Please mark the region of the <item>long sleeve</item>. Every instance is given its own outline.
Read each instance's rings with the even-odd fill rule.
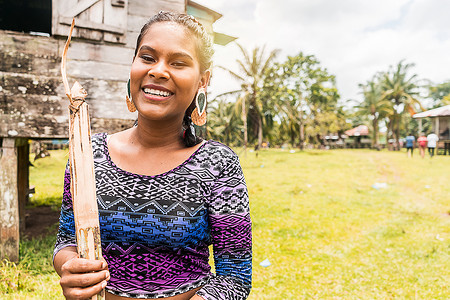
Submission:
[[[212,188],[209,206],[209,220],[211,228],[211,241],[213,246],[216,275],[201,289],[196,293],[207,300],[229,300],[246,299],[250,293],[252,276],[252,255],[251,224],[248,194],[244,177],[237,155],[228,148],[224,148],[220,154],[223,158],[220,174]]]
[[[59,229],[57,234],[57,238],[54,250],[53,259],[57,252],[66,247],[71,246],[76,246],[75,227],[73,208],[71,191],[70,187],[71,183],[70,170],[69,164],[67,164],[64,177],[64,187],[60,218],[59,221]]]

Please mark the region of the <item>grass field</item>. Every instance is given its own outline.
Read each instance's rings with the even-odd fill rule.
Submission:
[[[294,153],[278,150],[260,151],[257,158],[254,153],[240,154],[250,194],[253,226],[253,287],[250,299],[450,299],[450,157],[421,158],[417,155],[409,160],[404,152],[358,150],[307,151]],[[4,262],[0,267],[0,299],[61,299],[58,277],[51,269],[51,258],[54,236],[50,234],[41,240],[23,240],[21,244],[21,262],[16,265]],[[36,187],[36,194],[32,201],[36,204],[58,203],[62,188],[62,174],[67,158],[63,152],[54,151],[51,158],[39,160],[31,171],[31,181]],[[263,267],[258,264],[267,258],[271,263],[270,267]],[[387,183],[386,187],[373,188],[374,183]]]

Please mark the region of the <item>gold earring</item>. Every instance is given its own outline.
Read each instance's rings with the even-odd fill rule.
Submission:
[[[192,111],[191,118],[193,123],[198,126],[202,126],[206,124],[207,115],[206,112],[206,106],[207,102],[205,90],[202,88],[200,88],[196,96],[195,101],[196,108]]]
[[[127,84],[127,90],[126,101],[127,107],[130,112],[134,112],[136,111],[136,107],[132,100],[131,96],[130,83],[130,79],[128,79]]]

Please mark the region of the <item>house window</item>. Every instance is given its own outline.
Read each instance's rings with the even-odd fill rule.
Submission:
[[[0,0],[0,29],[24,32],[37,32],[51,34],[52,24],[52,0]]]
[[[68,32],[73,18],[75,18],[75,29],[72,36],[94,41],[116,43],[125,43],[125,38],[127,30],[127,19],[128,1],[126,0],[53,0],[53,14],[52,35],[57,36],[66,36]]]

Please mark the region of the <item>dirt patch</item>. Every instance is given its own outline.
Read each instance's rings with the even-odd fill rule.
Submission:
[[[56,233],[57,227],[54,225],[59,222],[59,218],[60,212],[48,206],[41,206],[39,207],[34,207],[26,208],[25,213],[25,231],[24,236],[28,238],[35,238],[47,234],[52,233]]]

